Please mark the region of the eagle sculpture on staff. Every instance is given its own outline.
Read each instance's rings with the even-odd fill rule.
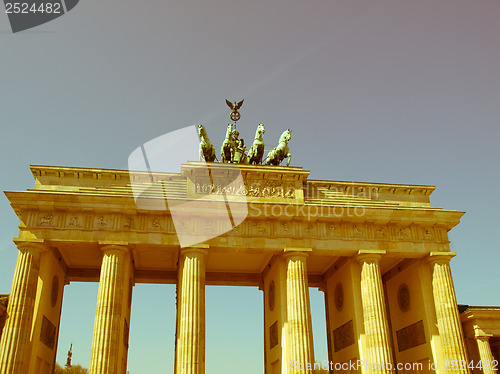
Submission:
[[[232,111],[230,115],[231,120],[235,121],[235,122],[239,120],[241,117],[240,112],[239,114],[238,109],[240,109],[244,101],[244,100],[239,101],[241,102],[236,102],[236,101],[233,103],[230,101],[226,99],[226,102],[229,107]]]

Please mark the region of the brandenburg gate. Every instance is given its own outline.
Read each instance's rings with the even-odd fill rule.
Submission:
[[[345,182],[309,179],[309,171],[295,167],[189,162],[183,165],[180,173],[154,173],[68,167],[30,166],[36,184],[32,190],[5,193],[20,220],[19,236],[13,240],[19,251],[0,348],[0,374],[52,373],[55,361],[64,286],[73,281],[99,282],[90,365],[90,374],[126,374],[133,286],[137,283],[177,284],[177,314],[175,368],[177,374],[203,374],[205,370],[205,285],[254,286],[263,290],[265,374],[314,373],[314,359],[309,292],[311,286],[324,291],[325,299],[330,372],[389,373],[470,373],[469,369],[445,369],[443,361],[467,360],[467,356],[450,267],[454,253],[450,251],[448,232],[458,224],[463,213],[432,207],[429,199],[433,186]],[[396,365],[421,362],[421,369],[406,371]],[[355,368],[348,364],[360,361],[364,364]]]

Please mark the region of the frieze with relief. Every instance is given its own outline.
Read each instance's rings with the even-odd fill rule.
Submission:
[[[205,180],[195,182],[195,194],[202,195],[208,195],[213,194],[218,195],[241,196],[271,198],[295,199],[296,195],[295,190],[295,185],[288,183],[284,183],[281,181],[263,181],[253,180],[246,181],[242,184],[238,184],[232,185],[230,180],[227,184],[219,183],[211,184],[209,180]]]
[[[300,234],[305,237],[318,238],[362,240],[405,241],[440,243],[448,241],[446,229],[431,227],[383,225],[350,224],[346,223],[285,220],[254,220],[249,217],[236,229],[231,231],[230,235],[287,236]],[[216,222],[203,220],[204,224],[196,223],[185,218],[174,225],[171,216],[161,216],[109,214],[94,214],[47,212],[27,212],[28,218],[27,227],[37,227],[42,229],[63,228],[71,230],[106,230],[129,231],[162,232],[189,231],[195,229],[199,229],[206,233],[215,229]]]

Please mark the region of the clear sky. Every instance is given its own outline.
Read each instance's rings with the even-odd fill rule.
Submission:
[[[245,99],[237,129],[249,144],[259,123],[266,124],[265,144],[275,144],[283,130],[292,128],[292,164],[311,171],[311,178],[436,185],[431,201],[434,206],[467,212],[460,225],[451,232],[452,247],[459,255],[451,262],[459,303],[474,305],[500,305],[498,215],[500,108],[500,2],[496,0],[320,0],[298,1],[188,0],[178,1],[82,0],[70,13],[52,22],[19,34],[12,34],[5,14],[0,15],[1,66],[0,91],[1,129],[0,186],[2,190],[25,190],[35,184],[28,165],[37,164],[127,169],[127,155],[144,142],[188,125],[205,124],[212,142],[221,146],[229,113],[224,101]],[[207,374],[263,373],[262,294],[255,288],[207,287]],[[135,286],[130,335],[129,368],[131,374],[173,373],[175,316],[174,287],[165,285],[139,285]],[[67,348],[74,342],[73,362],[88,367],[98,284],[71,283],[65,290],[57,362],[64,364]],[[18,220],[4,196],[0,200],[0,293],[9,293],[17,252],[11,238],[17,235]],[[312,288],[311,293],[317,359],[326,359],[323,294]]]

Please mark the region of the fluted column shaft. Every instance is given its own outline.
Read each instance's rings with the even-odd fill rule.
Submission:
[[[432,281],[432,286],[438,329],[441,340],[441,344],[443,355],[443,360],[452,362],[454,360],[468,362],[462,328],[460,321],[456,298],[449,261],[456,254],[452,253],[430,253],[428,260],[431,269]],[[453,374],[458,374],[471,373],[469,368],[462,369],[451,369],[446,373]]]
[[[484,374],[495,374],[495,372],[492,368],[494,358],[491,349],[489,342],[489,336],[477,336],[476,339],[478,345],[480,357],[481,362]]]
[[[361,265],[361,293],[363,312],[365,336],[366,336],[367,356],[365,368],[365,373],[394,373],[394,365],[390,341],[382,279],[380,270],[379,261],[382,256],[385,252],[381,251],[360,251],[357,258]]]
[[[176,374],[204,374],[205,370],[205,260],[206,250],[198,248],[186,248],[181,251],[181,265],[179,270],[178,291],[177,333],[176,352]]]
[[[41,252],[46,249],[43,245],[36,243],[17,243],[19,251],[7,309],[8,316],[3,331],[0,346],[0,374],[23,374],[27,372],[29,368],[29,355],[31,347],[30,337],[31,333],[38,279]]]
[[[314,365],[314,357],[311,316],[307,272],[306,264],[307,252],[289,252],[284,255],[286,263],[287,316],[287,329],[288,335],[287,356],[288,360],[287,367],[294,361],[298,370],[293,370],[294,374],[314,373],[307,364]]]
[[[125,269],[126,263],[125,259],[128,255],[128,248],[124,246],[112,245],[101,247],[103,253],[94,327],[90,367],[89,374],[113,374],[117,373],[121,327],[123,298],[125,283]]]

